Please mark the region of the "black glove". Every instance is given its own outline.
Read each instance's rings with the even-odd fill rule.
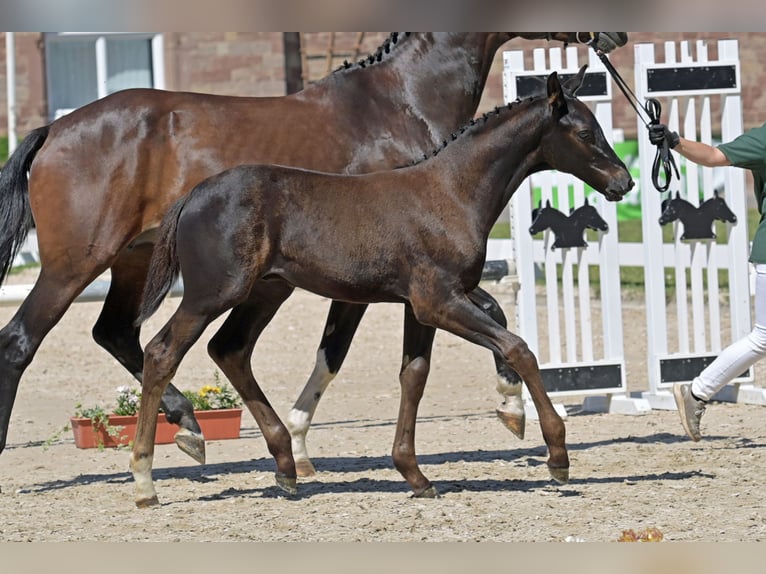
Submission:
[[[670,131],[665,124],[654,124],[649,126],[649,140],[654,145],[661,145],[665,142],[667,142],[669,148],[672,149],[677,146],[680,140],[678,133]]]
[[[619,47],[624,46],[628,40],[628,35],[624,32],[593,32],[593,43],[596,49],[604,53],[608,53]]]

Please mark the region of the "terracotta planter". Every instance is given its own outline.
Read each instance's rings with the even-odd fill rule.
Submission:
[[[70,420],[75,439],[75,443],[78,448],[111,447],[127,445],[134,440],[137,423],[137,415],[125,416],[111,415],[108,420],[111,427],[122,427],[119,431],[118,436],[110,436],[103,427],[94,427],[91,419],[72,417]],[[239,438],[242,408],[199,411],[195,411],[195,415],[199,423],[206,440],[215,440]],[[155,444],[166,444],[174,442],[174,437],[179,427],[168,422],[164,414],[159,414],[155,439]]]

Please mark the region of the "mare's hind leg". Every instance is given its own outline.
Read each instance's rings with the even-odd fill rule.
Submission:
[[[50,267],[43,266],[33,288],[10,321],[0,332],[0,453],[5,448],[11,413],[22,374],[31,361],[44,338],[60,319],[77,295],[89,283],[91,276],[77,278],[70,269],[68,273],[58,271],[54,264]]]
[[[418,320],[453,333],[469,341],[501,354],[508,366],[520,375],[527,386],[538,413],[543,436],[549,450],[548,467],[552,477],[563,484],[569,480],[569,460],[565,442],[565,427],[561,418],[555,410],[544,388],[536,357],[521,338],[502,328],[478,309],[465,295],[445,292],[446,279],[442,284],[437,283],[422,289],[411,298],[413,309]]]
[[[140,342],[140,328],[134,325],[140,306],[143,286],[145,282],[152,245],[147,242],[124,249],[111,268],[111,284],[100,315],[93,329],[93,336],[96,342],[113,356],[140,382],[142,378],[143,360],[143,352]],[[203,435],[194,414],[191,402],[173,385],[169,384],[163,393],[161,406],[169,422],[177,424],[181,427],[175,436],[175,442],[180,449],[202,465],[205,461],[205,444]]]
[[[252,372],[251,361],[253,350],[259,336],[274,316],[281,305],[295,289],[286,283],[269,281],[256,283],[247,300],[235,307],[208,344],[208,351],[210,355],[239,393],[244,402],[255,418],[271,452],[277,462],[278,471],[276,479],[279,486],[288,493],[296,494],[296,474],[288,471],[295,467],[291,454],[290,435],[286,427],[282,424],[260,388]]]
[[[401,387],[400,406],[392,454],[395,466],[410,485],[416,497],[432,498],[437,495],[436,490],[420,470],[417,463],[415,449],[415,430],[418,407],[423,394],[430,368],[430,360],[435,331],[433,327],[422,325],[416,320],[410,307],[405,305],[403,353],[402,365],[399,378]]]
[[[311,422],[319,402],[327,387],[337,374],[347,354],[354,335],[367,307],[366,305],[345,303],[333,301],[327,318],[314,369],[307,383],[286,418],[286,423],[292,438],[292,450],[296,465],[298,476],[305,477],[315,475],[315,470],[307,451],[306,438]]]
[[[496,414],[506,427],[518,438],[523,439],[525,431],[525,411],[522,396],[522,381],[518,374],[510,368],[499,353],[493,352],[498,379],[496,389],[504,398],[503,402],[496,410]],[[498,302],[489,293],[478,287],[467,295],[474,304],[502,327],[507,329],[507,320]]]

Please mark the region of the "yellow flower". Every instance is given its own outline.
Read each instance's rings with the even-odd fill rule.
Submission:
[[[207,386],[203,386],[199,392],[199,396],[202,397],[210,393],[220,394],[221,393],[221,389],[219,387],[215,386],[205,385]]]

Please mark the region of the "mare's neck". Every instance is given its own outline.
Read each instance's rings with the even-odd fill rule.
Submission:
[[[444,139],[452,132],[467,123],[476,113],[494,57],[499,47],[515,34],[509,33],[414,33],[407,35],[401,33],[389,52],[382,54],[381,62],[366,63],[363,67],[356,63],[348,69],[336,72],[327,78],[327,83],[341,82],[341,94],[347,90],[346,82],[362,82],[369,90],[367,104],[381,110],[392,104],[393,109],[407,109],[410,122],[424,126],[434,144]],[[366,105],[357,101],[356,106]]]

